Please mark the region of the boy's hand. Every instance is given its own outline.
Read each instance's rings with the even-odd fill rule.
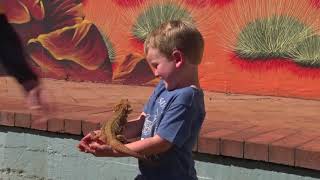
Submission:
[[[90,150],[88,152],[92,154],[97,157],[107,157],[114,156],[114,152],[115,153],[110,146],[105,144],[101,144],[98,142],[94,142],[90,144],[89,143]]]
[[[107,145],[102,141],[96,138],[93,139],[93,135],[91,134],[100,134],[101,130],[97,130],[87,134],[86,136],[81,139],[79,145],[78,143],[78,147],[81,152],[90,153],[94,155],[94,156],[101,157],[114,156],[114,152],[109,145]]]
[[[94,136],[101,133],[100,129],[92,132],[87,134],[84,138],[81,139],[79,145],[78,143],[78,147],[81,152],[90,153],[94,155],[95,156],[100,157],[113,156],[114,152],[109,145],[107,145],[102,141],[98,138],[94,138]]]
[[[77,147],[78,147],[81,152],[86,152],[86,153],[90,151],[90,149],[89,144],[93,143],[95,141],[95,137],[94,139],[93,134],[99,134],[100,132],[100,130],[96,130],[96,131],[91,132],[86,135],[86,136],[81,139]]]

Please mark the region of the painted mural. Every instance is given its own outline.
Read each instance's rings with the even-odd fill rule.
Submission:
[[[208,91],[294,97],[313,99],[320,99],[320,0],[4,0],[9,20],[20,34],[26,50],[27,56],[35,71],[42,77],[80,81],[85,81],[139,85],[154,85],[158,80],[153,77],[152,70],[145,59],[143,53],[143,42],[149,32],[165,21],[173,19],[181,19],[194,23],[203,34],[205,41],[204,57],[200,69],[200,81],[203,88]]]

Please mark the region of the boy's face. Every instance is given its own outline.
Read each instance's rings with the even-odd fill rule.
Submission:
[[[175,79],[174,73],[176,70],[176,62],[173,60],[168,59],[164,54],[160,53],[158,49],[156,48],[150,48],[152,47],[148,48],[148,52],[146,58],[147,60],[153,68],[153,71],[155,76],[160,78],[165,81],[164,82],[166,87],[166,89],[170,90],[174,89],[176,84],[174,79]]]

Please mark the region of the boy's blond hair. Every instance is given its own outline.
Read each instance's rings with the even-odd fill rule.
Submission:
[[[194,25],[188,22],[176,20],[172,20],[159,26],[159,27],[150,33],[144,43],[144,50],[147,55],[148,47],[156,48],[167,57],[170,58],[172,53],[175,49],[181,51],[189,63],[196,65],[200,64],[203,55],[204,43],[203,38],[201,34]]]

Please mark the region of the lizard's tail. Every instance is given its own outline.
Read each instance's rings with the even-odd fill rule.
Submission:
[[[125,154],[136,158],[142,160],[146,160],[146,157],[138,153],[133,151],[120,142],[118,141],[113,141],[109,143],[111,147],[117,151]]]

